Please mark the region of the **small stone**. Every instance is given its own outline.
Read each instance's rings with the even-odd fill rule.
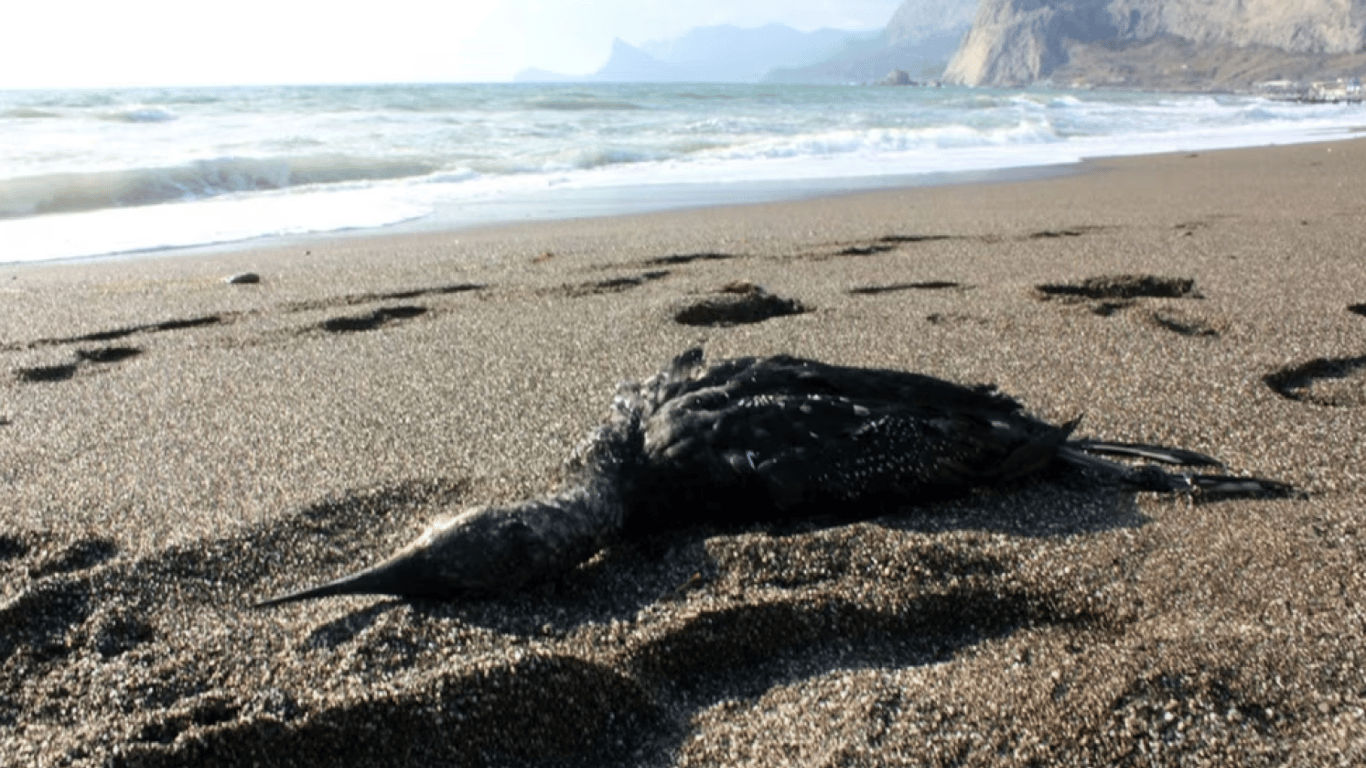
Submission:
[[[261,278],[258,273],[250,272],[243,272],[224,277],[224,282],[230,284],[256,284],[261,282]]]

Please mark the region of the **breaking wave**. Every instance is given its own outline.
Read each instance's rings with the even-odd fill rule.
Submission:
[[[570,98],[550,99],[534,99],[529,102],[530,106],[537,109],[568,111],[577,111],[600,110],[607,111],[640,110],[642,106],[626,101],[607,100],[584,96],[584,97],[571,96]]]
[[[0,111],[0,119],[41,119],[56,118],[61,116],[59,113],[43,109],[27,107],[19,107]]]
[[[1343,134],[1366,121],[1362,106],[1284,104],[1256,97],[1073,91],[936,88],[900,89],[759,85],[577,83],[318,86],[247,86],[0,92],[0,260],[17,261],[81,256],[375,226],[424,217],[426,226],[603,213],[732,200],[774,199],[803,190],[843,189],[853,183],[901,184],[912,178],[1076,162],[1080,157],[1153,153],[1312,140]]]
[[[123,109],[105,114],[104,119],[117,122],[140,123],[159,123],[177,120],[179,116],[170,110],[162,107],[142,106]]]
[[[201,199],[236,193],[360,181],[386,180],[427,175],[439,169],[435,162],[416,158],[356,158],[332,155],[288,158],[217,158],[171,167],[82,172],[67,172],[0,180],[0,219],[56,213],[69,213]]]

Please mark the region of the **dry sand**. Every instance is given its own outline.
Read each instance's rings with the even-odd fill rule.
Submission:
[[[1345,765],[1366,763],[1366,447],[1366,142],[1096,161],[1069,178],[871,193],[833,199],[397,237],[316,239],[287,247],[83,264],[0,268],[0,763],[7,765],[719,765]],[[335,576],[386,555],[444,512],[543,492],[556,482],[559,462],[603,414],[617,381],[642,376],[694,343],[713,357],[788,352],[834,362],[919,370],[965,382],[995,382],[1045,419],[1085,414],[1084,435],[1179,445],[1219,455],[1233,470],[1294,482],[1309,499],[1202,502],[1050,481],[852,525],[735,530],[695,529],[613,547],[561,580],[508,599],[448,604],[347,597],[261,612],[252,600]],[[735,280],[759,283],[803,312],[715,325],[719,289]],[[1149,289],[1195,281],[1185,296],[1079,292],[1089,277],[1153,276]],[[225,285],[224,275],[259,271],[260,285]]]

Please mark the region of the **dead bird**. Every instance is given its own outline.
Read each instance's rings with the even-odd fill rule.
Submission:
[[[1294,489],[1273,480],[1166,470],[1153,465],[1120,463],[1103,456],[1120,456],[1185,467],[1223,467],[1216,459],[1187,449],[1071,438],[1080,418],[1057,426],[1027,415],[1020,403],[988,386],[968,387],[913,372],[838,366],[789,356],[737,358],[705,366],[701,349],[690,349],[643,383],[622,384],[607,418],[570,457],[562,490],[553,495],[508,506],[475,508],[438,523],[388,560],[329,583],[262,601],[258,608],[331,595],[376,594],[445,599],[506,593],[572,569],[617,538],[701,523],[751,523],[821,514],[853,520],[1040,475],[1054,468],[1078,470],[1097,482],[1134,490],[1219,495],[1287,495]]]

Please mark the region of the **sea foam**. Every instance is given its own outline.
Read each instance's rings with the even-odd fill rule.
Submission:
[[[0,180],[0,219],[46,214],[141,206],[177,201],[183,202],[236,193],[286,189],[290,187],[423,176],[439,168],[438,162],[411,157],[359,158],[336,155],[256,158],[232,157],[199,160],[180,166],[82,172],[64,172]]]
[[[748,85],[505,84],[145,89],[122,91],[0,92],[0,261],[77,257],[387,225],[420,217],[432,227],[516,219],[592,215],[727,201],[775,199],[837,188],[842,180],[899,185],[955,173],[1068,163],[1087,157],[1308,141],[1345,135],[1366,116],[1361,105],[1297,105],[1251,97],[1107,92]]]

